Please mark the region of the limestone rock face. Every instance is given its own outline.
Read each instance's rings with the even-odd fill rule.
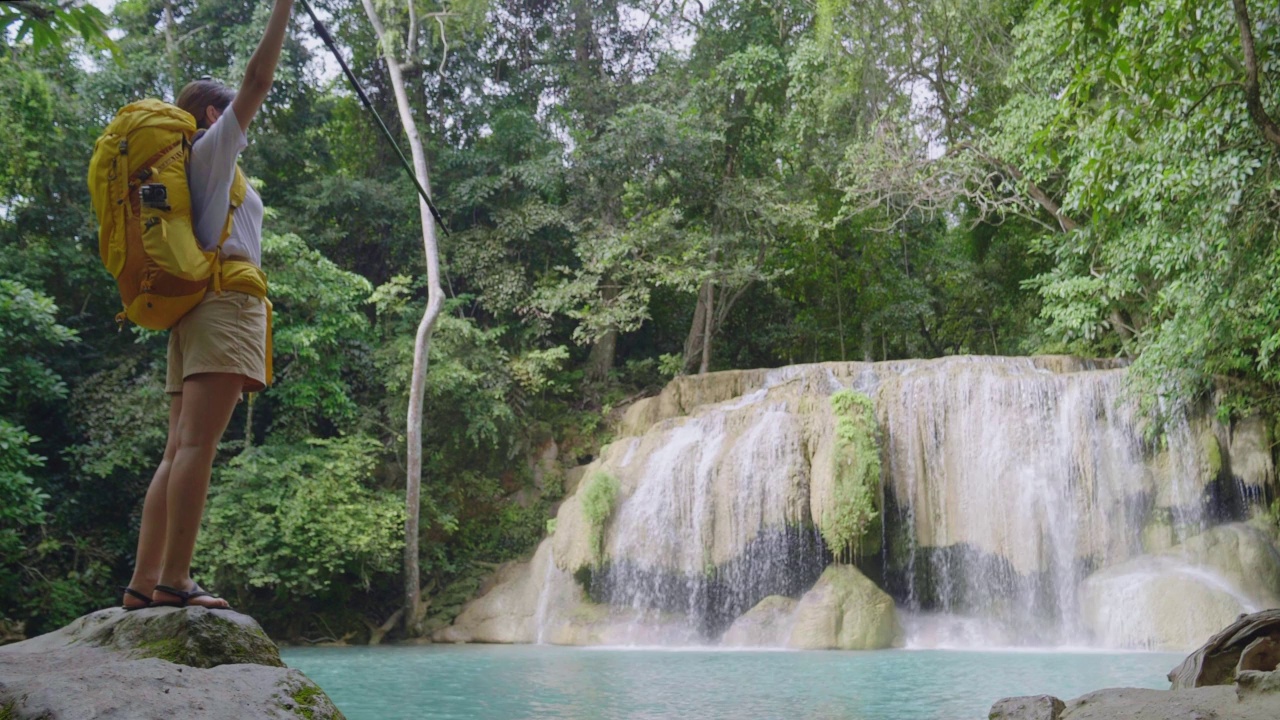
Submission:
[[[815,586],[801,598],[795,609],[793,623],[787,645],[797,649],[823,649],[868,650],[890,648],[901,643],[902,632],[892,598],[852,566],[834,565],[827,568]]]
[[[1190,649],[1205,641],[1214,632],[1248,610],[1247,600],[1212,576],[1184,564],[1172,562],[1164,558],[1142,557],[1092,574],[1082,585],[1082,620],[1099,644],[1111,647],[1173,651]]]
[[[253,619],[232,611],[195,608],[158,608],[129,612],[116,608],[94,612],[53,633],[0,648],[0,717],[16,720],[80,720],[95,718],[128,720],[146,717],[194,717],[230,720],[244,718],[300,718],[333,720],[343,717],[322,690],[298,671],[285,668],[274,645]]]
[[[1251,530],[1223,530],[1176,548],[1176,543],[1223,513],[1234,517],[1254,507],[1275,474],[1261,421],[1218,422],[1207,404],[1171,422],[1161,450],[1145,440],[1137,407],[1124,399],[1125,363],[1054,356],[1023,358],[957,356],[930,360],[826,363],[675,378],[660,394],[629,406],[617,429],[617,438],[589,464],[565,473],[566,498],[558,507],[548,569],[505,569],[501,584],[440,640],[529,638],[535,624],[546,643],[595,637],[622,620],[616,609],[603,621],[567,595],[531,612],[533,587],[560,587],[543,579],[547,573],[587,577],[592,599],[653,616],[660,612],[688,618],[706,640],[715,638],[769,595],[796,597],[810,587],[823,570],[821,520],[836,512],[833,393],[848,388],[873,398],[883,479],[877,499],[886,585],[909,595],[907,605],[987,620],[1029,644],[1086,643],[1085,629],[1118,647],[1193,647],[1227,617],[1280,600],[1280,565]],[[618,480],[616,502],[600,528],[584,517],[582,489],[596,472]],[[1177,573],[1130,565],[1093,579],[1093,600],[1079,596],[1079,568],[1119,566],[1146,553],[1186,567]],[[1146,616],[1179,617],[1173,629],[1129,623],[1102,594],[1152,606]],[[1044,623],[1043,601],[1053,601],[1060,623]],[[1186,628],[1183,609],[1199,614]]]
[[[1100,643],[1114,647],[1184,650],[1199,646],[1219,628],[1230,624],[1238,615],[1280,605],[1280,556],[1267,534],[1249,525],[1237,523],[1215,527],[1161,553],[1137,558],[1102,570],[1090,576],[1082,586],[1082,621]]]
[[[1228,444],[1231,474],[1247,488],[1255,492],[1264,488],[1276,476],[1270,452],[1270,441],[1264,419],[1258,416],[1252,416],[1235,422],[1230,428]]]
[[[785,647],[791,633],[793,617],[799,601],[781,596],[769,596],[736,620],[721,638],[721,645],[737,647]]]
[[[532,643],[540,641],[539,632],[545,618],[565,604],[574,604],[581,601],[581,592],[552,565],[552,542],[544,539],[530,562],[508,563],[498,570],[486,593],[468,603],[452,625],[436,632],[432,639],[437,642]]]
[[[1255,605],[1262,607],[1280,607],[1280,555],[1267,534],[1256,528],[1242,523],[1234,523],[1215,527],[1171,549],[1167,554],[1183,560],[1192,565],[1212,570],[1232,586],[1238,589]]]
[[[484,594],[468,603],[452,625],[436,631],[430,639],[439,643],[542,643],[558,645],[693,645],[699,640],[689,629],[685,618],[676,614],[638,611],[630,608],[615,608],[590,602],[570,574],[560,569],[553,559],[554,543],[548,538],[542,542],[530,561],[505,564],[486,584],[490,587]]]
[[[583,513],[581,498],[577,493],[566,499],[559,507],[555,521],[555,532],[552,539],[556,564],[563,570],[573,572],[582,567],[592,565],[596,560],[593,556],[591,536],[592,528]]]

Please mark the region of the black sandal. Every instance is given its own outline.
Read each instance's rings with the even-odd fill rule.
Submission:
[[[188,607],[192,599],[203,597],[221,598],[214,594],[206,591],[194,582],[191,591],[185,591],[164,585],[156,585],[154,590],[170,594],[179,598],[179,601],[157,601],[152,598],[151,607]],[[199,605],[208,609],[231,609],[228,607],[214,607]]]
[[[122,604],[122,608],[126,611],[134,611],[148,608],[154,606],[154,602],[152,598],[128,586],[123,586],[118,589],[123,593],[131,597],[144,601],[145,605],[130,606]]]

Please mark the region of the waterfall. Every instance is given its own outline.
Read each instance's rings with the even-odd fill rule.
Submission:
[[[807,467],[801,429],[783,406],[763,402],[763,390],[728,404],[721,411],[687,421],[667,431],[635,480],[635,491],[620,507],[613,522],[608,547],[609,564],[593,582],[593,592],[608,603],[641,611],[678,613],[688,618],[691,630],[705,637],[714,636],[745,610],[770,594],[794,594],[813,582],[824,565],[815,533],[804,526],[808,512],[803,477]]]
[[[1161,488],[1133,407],[1122,399],[1123,369],[1052,373],[1028,359],[956,358],[919,367],[884,379],[878,393],[886,461],[886,484],[896,515],[887,555],[892,587],[909,608],[993,619],[1009,634],[1047,644],[1086,643],[1076,588],[1089,571],[1141,554],[1142,527],[1153,507],[1163,501],[1180,533],[1196,532],[1201,525],[1201,506],[1192,482],[1198,444],[1186,440],[1192,431],[1185,419],[1175,423],[1162,463],[1171,466],[1172,488]]]
[[[841,637],[888,638],[891,627],[905,627],[908,645],[1083,645],[1129,647],[1184,647],[1244,609],[1280,603],[1280,554],[1264,531],[1231,522],[1266,501],[1274,476],[1265,426],[1255,419],[1224,425],[1205,407],[1173,419],[1159,440],[1146,436],[1137,408],[1125,398],[1123,365],[1058,357],[1020,358],[954,357],[937,360],[823,364],[678,378],[660,394],[631,407],[619,427],[620,438],[582,472],[610,474],[620,490],[603,526],[589,523],[577,492],[559,508],[554,537],[540,549],[526,585],[531,640],[552,642],[645,644],[714,642],[737,620],[746,619],[734,638],[769,637],[759,643],[823,646],[828,619]],[[873,549],[838,569],[817,528],[837,500],[832,394],[845,388],[864,393],[875,402],[882,476],[877,501],[883,535]],[[879,614],[880,631],[852,635],[839,628],[853,617],[850,604],[898,609],[902,623]],[[502,604],[495,598],[476,610],[470,637],[500,637],[490,613]],[[807,613],[803,625],[792,624],[787,613]],[[803,627],[807,637],[798,640],[790,628]]]

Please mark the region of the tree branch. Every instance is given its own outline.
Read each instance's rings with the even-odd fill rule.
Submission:
[[[443,75],[447,63],[449,48],[445,27],[441,14],[432,14],[437,22],[440,30],[441,40],[443,46],[443,50],[440,64],[437,71],[437,75]]]
[[[418,25],[417,14],[414,0],[406,0],[409,14],[409,29],[406,48],[406,57],[410,63],[416,56]]]
[[[1259,66],[1248,8],[1245,0],[1232,0],[1244,54],[1246,76],[1244,84],[1245,99],[1250,116],[1268,141],[1280,148],[1280,128],[1268,114],[1262,104],[1259,76]]]
[[[1016,167],[1006,161],[990,156],[978,149],[970,143],[958,143],[954,148],[969,150],[993,165],[999,168],[1017,181],[1026,183],[1028,195],[1039,205],[1056,219],[1064,232],[1070,232],[1079,228],[1079,224],[1063,212],[1060,205],[1035,183],[1026,178],[1024,174]]]

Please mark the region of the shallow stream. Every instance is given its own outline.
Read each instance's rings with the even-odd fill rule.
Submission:
[[[472,646],[361,648],[289,648],[281,652],[287,664],[301,670],[323,687],[349,720],[405,720],[423,718],[513,719],[520,718],[610,719],[815,718],[826,720],[979,720],[986,717],[992,703],[1001,697],[1045,693],[1068,699],[1104,687],[1168,688],[1165,674],[1182,660],[1181,654],[1092,652],[907,650],[867,652],[829,652],[576,648],[539,646]]]

